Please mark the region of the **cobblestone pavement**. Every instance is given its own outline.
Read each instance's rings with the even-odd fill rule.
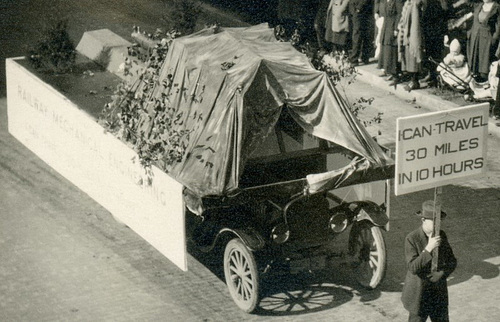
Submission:
[[[45,164],[7,133],[6,100],[0,99],[0,181],[2,185],[0,198],[0,321],[172,321],[176,320],[193,321],[325,321],[334,318],[340,321],[403,321],[407,316],[399,301],[405,271],[402,248],[404,236],[419,223],[410,214],[419,209],[421,201],[432,198],[432,190],[391,198],[391,229],[385,235],[388,252],[388,273],[380,289],[369,291],[359,288],[348,274],[332,270],[331,275],[298,276],[274,283],[262,301],[260,311],[254,315],[245,314],[235,307],[215,266],[200,258],[188,257],[189,272],[182,272],[133,232],[115,221],[109,213]],[[450,216],[443,223],[459,261],[459,266],[450,279],[450,313],[452,321],[500,321],[500,312],[498,308],[500,251],[498,211],[500,205],[498,139],[491,135],[488,159],[490,171],[484,178],[444,187],[443,204]],[[348,97],[355,97],[353,93],[374,96],[374,108],[384,112],[380,140],[391,146],[396,117],[424,112],[426,108],[417,108],[393,95],[388,95],[372,85],[358,82],[347,90]]]
[[[249,315],[242,312],[233,304],[216,264],[206,263],[212,259],[188,257],[189,272],[182,272],[131,230],[116,222],[107,211],[58,174],[22,145],[7,132],[6,99],[0,97],[0,321],[332,321],[405,321],[407,316],[399,300],[405,272],[403,260],[403,237],[419,224],[411,214],[420,208],[421,201],[432,198],[432,190],[391,198],[391,230],[385,234],[388,256],[388,272],[382,286],[372,291],[360,289],[342,269],[317,276],[302,275],[272,283],[257,314]],[[489,172],[483,177],[443,188],[443,204],[449,215],[443,224],[460,264],[450,279],[450,321],[500,321],[498,302],[500,295],[500,222],[498,217],[500,206],[500,151],[494,123],[489,125],[491,130],[488,155]],[[151,28],[160,16],[154,1],[131,2],[111,10],[114,0],[68,2],[51,0],[28,1],[20,0],[12,3],[17,13],[8,19],[0,19],[2,30],[16,25],[11,32],[2,35],[1,58],[19,56],[26,41],[37,39],[32,31],[38,27],[37,19],[51,8],[57,7],[61,15],[69,10],[73,12],[71,36],[78,40],[84,30],[109,28],[121,35],[127,34],[137,21],[147,21]],[[401,98],[394,92],[380,89],[386,85],[376,77],[373,65],[359,67],[365,74],[367,83],[357,82],[346,88],[346,95],[352,99],[359,95],[376,98],[372,108],[363,113],[383,112],[383,121],[379,128],[368,127],[374,134],[381,130],[380,143],[394,146],[395,118],[447,107],[420,96],[416,101],[411,97]],[[146,17],[143,11],[147,6],[150,14]]]
[[[447,233],[460,264],[449,281],[450,301],[450,321],[497,321],[500,317],[500,310],[495,303],[500,296],[500,280],[499,276],[500,256],[500,245],[498,211],[500,204],[500,170],[498,124],[490,119],[487,163],[489,170],[485,176],[456,184],[443,187],[443,206],[450,216],[442,223],[442,227]],[[454,107],[447,102],[435,103],[434,98],[416,97],[421,103],[415,103],[415,99],[382,90],[388,83],[374,78],[376,75],[374,66],[367,66],[360,71],[370,75],[364,79],[371,82],[358,82],[351,89],[347,88],[347,96],[353,98],[362,93],[368,97],[374,96],[374,109],[365,113],[373,115],[378,111],[383,112],[382,127],[367,127],[375,135],[380,128],[379,142],[394,147],[396,118]],[[404,236],[417,224],[411,213],[419,209],[422,201],[433,198],[433,189],[401,196],[391,198],[391,231],[385,235],[388,246],[390,268],[385,282],[381,289],[383,294],[389,299],[392,294],[384,294],[386,290],[401,292],[401,283],[404,278],[405,269],[402,263]],[[391,307],[397,303],[385,302],[384,307]],[[400,315],[394,320],[402,320]],[[425,103],[433,105],[426,107]]]

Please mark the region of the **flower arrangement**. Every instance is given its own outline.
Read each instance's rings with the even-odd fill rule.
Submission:
[[[355,75],[356,71],[352,65],[347,58],[347,55],[343,52],[330,52],[332,53],[327,53],[322,56],[317,69],[320,70],[325,71],[333,82],[334,84],[338,84],[343,78]]]

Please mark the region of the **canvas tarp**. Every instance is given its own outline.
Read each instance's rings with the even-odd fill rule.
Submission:
[[[157,86],[152,93],[151,102],[157,99],[166,99],[177,111],[176,127],[191,131],[184,156],[181,161],[168,167],[169,174],[199,196],[222,195],[238,188],[238,181],[248,156],[262,143],[277,121],[282,109],[286,105],[293,119],[309,133],[347,148],[366,160],[375,167],[392,163],[351,112],[346,103],[324,72],[314,69],[305,55],[297,51],[291,44],[277,41],[267,24],[244,28],[225,28],[216,32],[212,29],[205,29],[199,32],[173,41],[159,75],[159,82],[164,86]],[[151,117],[158,117],[158,113],[149,108]]]

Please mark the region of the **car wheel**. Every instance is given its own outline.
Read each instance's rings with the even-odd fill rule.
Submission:
[[[380,227],[374,226],[370,224],[363,223],[354,225],[351,231],[350,242],[350,253],[352,260],[351,265],[357,281],[363,286],[370,289],[376,288],[381,282],[385,275],[387,264],[385,242]]]
[[[235,303],[244,311],[248,313],[254,311],[259,301],[259,279],[257,265],[254,257],[250,250],[246,247],[240,239],[236,238],[229,242],[226,246],[224,254],[224,273],[229,292]]]

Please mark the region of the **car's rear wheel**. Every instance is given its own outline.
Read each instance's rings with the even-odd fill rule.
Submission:
[[[381,228],[368,223],[354,224],[351,231],[350,244],[351,265],[357,281],[363,286],[370,289],[376,288],[382,281],[385,275],[387,266],[385,242],[382,233]]]
[[[224,256],[224,273],[229,292],[235,303],[244,311],[249,313],[255,310],[259,301],[259,279],[257,265],[254,257],[252,253],[243,243],[240,239],[236,238],[228,243],[225,249]]]

